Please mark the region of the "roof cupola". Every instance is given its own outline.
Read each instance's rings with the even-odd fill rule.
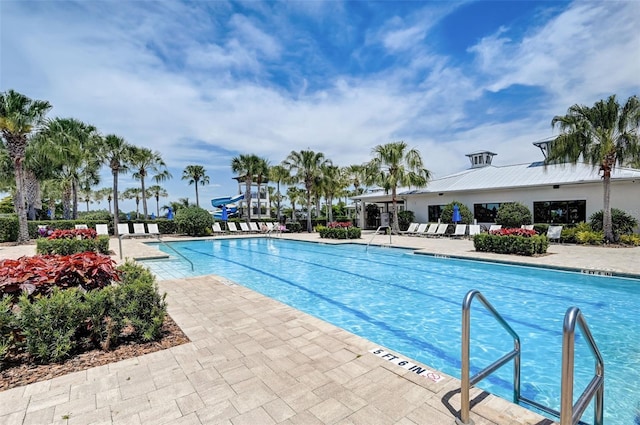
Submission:
[[[485,167],[491,165],[493,157],[498,154],[488,151],[478,151],[465,155],[470,158],[471,164],[471,168],[480,168]]]

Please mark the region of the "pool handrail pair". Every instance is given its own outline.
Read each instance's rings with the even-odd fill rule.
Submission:
[[[549,414],[560,418],[560,425],[574,425],[578,423],[589,403],[595,396],[594,417],[594,425],[603,425],[604,395],[604,364],[602,356],[589,329],[584,317],[578,307],[570,307],[565,314],[563,329],[562,367],[561,378],[561,397],[560,412],[556,411],[533,400],[527,399],[520,394],[520,340],[518,335],[482,294],[477,290],[471,290],[465,296],[462,305],[462,355],[461,378],[461,404],[460,417],[455,419],[457,425],[469,425],[474,423],[470,418],[470,388],[511,360],[514,359],[514,379],[513,402],[517,403],[522,402],[535,407]],[[512,336],[514,343],[514,349],[474,375],[470,378],[470,312],[471,304],[474,298],[478,299],[506,331]],[[594,377],[574,405],[573,403],[574,357],[575,333],[576,323],[582,332],[596,361]]]

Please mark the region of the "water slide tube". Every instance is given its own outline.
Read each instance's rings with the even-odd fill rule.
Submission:
[[[245,198],[243,194],[239,194],[232,197],[221,197],[212,199],[211,202],[212,206],[216,208],[219,208],[225,205],[237,202]]]

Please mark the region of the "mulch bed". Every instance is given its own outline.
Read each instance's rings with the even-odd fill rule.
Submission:
[[[61,363],[42,365],[30,363],[26,355],[17,356],[6,363],[0,373],[0,391],[33,383],[65,375],[69,373],[75,372],[166,349],[189,342],[190,341],[169,315],[167,315],[163,324],[163,335],[160,340],[147,343],[129,343],[123,344],[110,351],[96,349],[78,354]]]

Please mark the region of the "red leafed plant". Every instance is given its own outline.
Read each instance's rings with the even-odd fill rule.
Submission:
[[[519,228],[505,228],[491,231],[490,234],[494,235],[503,236],[520,236],[529,237],[534,236],[537,234],[535,230],[531,230]]]
[[[330,222],[332,223],[328,223],[327,227],[330,228],[348,228],[352,226],[350,222]]]
[[[118,273],[115,267],[115,263],[109,256],[92,252],[84,252],[65,256],[55,255],[47,255],[28,257],[21,257],[17,259],[8,259],[0,261],[0,294],[9,294],[16,295],[23,290],[31,295],[48,294],[56,286],[64,289],[79,286],[86,290],[90,290],[107,286],[114,281],[119,281]]]
[[[97,239],[97,232],[93,229],[71,229],[67,230],[57,229],[49,236],[48,235],[48,239],[74,239],[78,237],[82,239]]]

